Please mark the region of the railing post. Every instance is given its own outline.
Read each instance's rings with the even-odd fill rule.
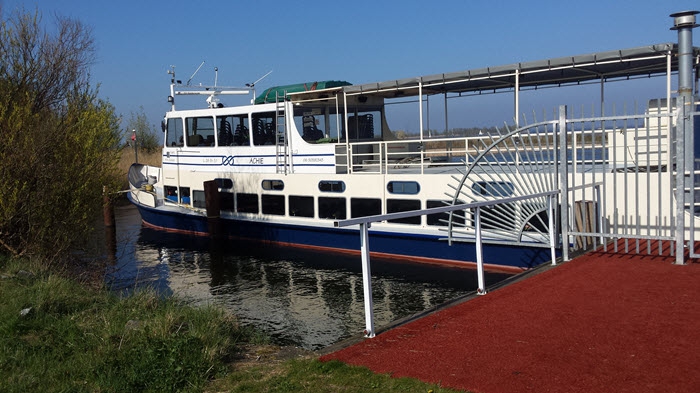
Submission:
[[[559,119],[558,123],[559,133],[559,176],[560,198],[561,202],[560,211],[562,254],[562,261],[569,261],[569,222],[568,218],[569,206],[568,179],[568,165],[567,142],[567,127],[566,120],[567,106],[563,105],[559,107]]]
[[[486,291],[484,279],[483,256],[482,244],[481,223],[481,208],[476,206],[475,213],[475,242],[477,262],[477,272],[478,284],[477,295],[485,295]]]
[[[603,235],[604,225],[604,215],[605,209],[604,202],[602,198],[601,188],[600,185],[596,185],[594,189],[596,195],[595,200],[596,198],[596,210],[597,208],[596,214],[598,218],[598,233],[601,234],[599,241],[600,241],[601,245],[605,245],[605,240]]]
[[[548,219],[548,223],[550,242],[550,253],[553,267],[556,264],[556,233],[554,215],[554,206],[556,199],[556,193],[547,198]]]
[[[365,337],[371,338],[375,336],[373,317],[373,301],[372,296],[371,273],[368,230],[370,226],[370,223],[360,223],[361,249],[363,282],[364,303],[366,326],[364,333]]]

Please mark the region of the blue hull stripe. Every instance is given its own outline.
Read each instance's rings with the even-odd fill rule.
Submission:
[[[221,219],[223,237],[252,241],[270,242],[302,248],[325,250],[344,253],[360,254],[360,242],[358,230],[284,224],[264,221],[252,221],[228,219]],[[435,236],[400,233],[374,232],[370,230],[370,250],[372,255],[387,258],[418,262],[458,266],[475,266],[476,250],[473,243],[458,242],[451,245]],[[485,266],[488,270],[514,273],[522,271],[550,261],[549,249],[519,246],[484,244],[483,251]],[[144,223],[153,228],[169,231],[204,236],[208,235],[208,222],[205,217],[161,210],[135,204],[138,208]]]

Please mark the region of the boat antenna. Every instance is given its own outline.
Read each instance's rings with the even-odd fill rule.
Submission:
[[[205,61],[202,61],[202,62],[192,75],[188,80],[186,84],[188,86],[189,86],[191,81],[199,70],[200,70],[203,65],[204,65]]]
[[[218,86],[217,85],[218,75],[218,67],[214,67],[215,75],[214,87]]]
[[[254,103],[256,96],[255,88],[255,84],[256,84],[261,81],[273,72],[273,70],[270,70],[269,72],[264,75],[254,82],[250,83],[247,83],[246,86],[247,87],[251,88],[253,92],[253,97],[251,101],[251,103]]]

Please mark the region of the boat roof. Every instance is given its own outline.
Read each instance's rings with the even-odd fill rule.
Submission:
[[[549,86],[575,85],[598,80],[607,81],[640,77],[648,77],[667,73],[669,53],[671,61],[671,72],[678,70],[677,43],[664,43],[640,47],[533,61],[447,73],[355,85],[344,86],[332,90],[341,91],[349,95],[371,94],[389,98],[418,95],[420,90],[424,94],[453,93],[457,94],[489,91],[512,90],[518,85],[521,90]],[[307,91],[290,95],[295,100],[305,100],[319,98],[319,92]],[[693,56],[700,59],[700,48],[693,47]]]

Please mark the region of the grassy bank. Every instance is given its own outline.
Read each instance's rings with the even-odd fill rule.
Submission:
[[[451,391],[414,380],[392,378],[335,362],[321,363],[311,354],[288,348],[280,348],[266,344],[263,337],[239,325],[234,317],[215,307],[190,307],[172,299],[161,299],[151,292],[141,292],[127,298],[120,298],[101,289],[91,289],[72,280],[60,272],[52,271],[26,260],[13,260],[0,255],[0,340],[0,390],[7,392],[41,391],[46,392],[124,392],[129,391],[182,392],[336,392],[375,391],[446,392]]]

